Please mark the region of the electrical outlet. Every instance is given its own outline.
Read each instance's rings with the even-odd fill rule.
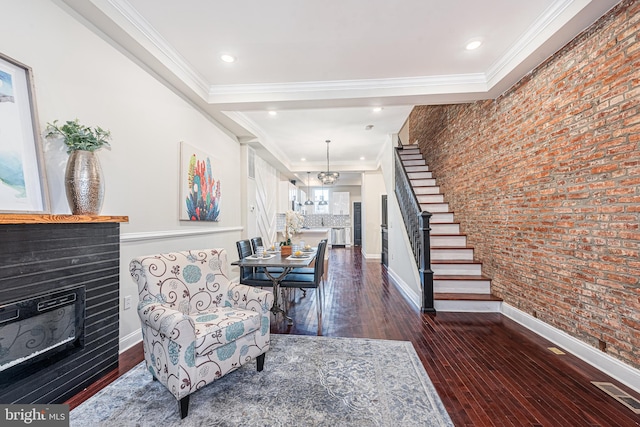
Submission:
[[[126,310],[130,309],[131,307],[131,296],[129,295],[130,296],[125,296],[123,300],[123,309]]]

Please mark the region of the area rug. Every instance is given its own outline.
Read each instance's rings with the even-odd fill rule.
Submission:
[[[280,335],[271,334],[271,348],[267,353],[263,372],[257,372],[255,362],[250,363],[207,386],[191,395],[189,413],[185,420],[180,419],[177,400],[159,383],[154,382],[142,363],[70,412],[70,423],[72,427],[119,426],[163,427],[170,426],[432,426],[453,426],[451,421],[435,389],[410,342],[383,340]]]

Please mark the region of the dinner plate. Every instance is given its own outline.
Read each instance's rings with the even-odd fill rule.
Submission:
[[[305,259],[310,257],[310,255],[306,255],[302,254],[304,255],[291,255],[290,258],[297,259]]]
[[[259,257],[255,255],[248,256],[247,259],[252,259],[256,260],[263,259],[269,259],[274,257],[276,255],[270,254],[272,255],[268,255],[261,257]]]

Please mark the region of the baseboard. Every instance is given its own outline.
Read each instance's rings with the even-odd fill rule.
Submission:
[[[381,254],[368,254],[363,251],[365,250],[361,250],[361,253],[363,257],[367,260],[371,260],[380,259],[381,261]]]
[[[388,268],[387,271],[391,280],[401,292],[409,302],[413,304],[417,309],[421,309],[421,295],[419,295],[390,268]]]
[[[640,393],[640,370],[632,367],[615,358],[556,328],[510,305],[502,303],[502,314],[557,345],[563,349],[595,367],[613,378]]]
[[[120,339],[119,344],[119,353],[122,353],[137,344],[142,341],[142,333],[141,328],[135,331]]]

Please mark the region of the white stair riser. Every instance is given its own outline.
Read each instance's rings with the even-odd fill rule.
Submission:
[[[454,221],[454,214],[452,213],[444,213],[434,212],[436,213],[432,213],[432,215],[430,219],[430,223],[450,223]]]
[[[432,213],[439,212],[444,213],[449,212],[449,207],[448,203],[433,203],[431,204],[420,204],[420,208],[424,211],[427,211]]]
[[[425,160],[404,160],[403,163],[406,166],[422,166],[426,165],[426,164]]]
[[[417,195],[418,201],[420,203],[444,203],[444,196],[441,194],[427,194],[425,195]]]
[[[429,186],[425,187],[414,187],[414,192],[416,195],[429,194],[440,194],[440,187],[438,186]]]
[[[434,307],[437,312],[462,312],[485,313],[500,313],[502,310],[502,301],[462,301],[458,300],[448,301],[436,300],[434,303]]]
[[[466,236],[462,235],[463,236],[453,236],[449,235],[445,236],[438,236],[432,234],[430,237],[431,246],[436,247],[457,247],[466,246]]]
[[[436,180],[434,179],[410,179],[410,183],[412,187],[421,186],[435,186],[436,184]]]
[[[430,226],[432,234],[460,234],[459,224],[453,223],[431,223]]]
[[[482,264],[437,264],[432,263],[431,268],[435,276],[436,275],[482,275]]]
[[[438,260],[442,261],[447,260],[454,260],[473,261],[473,249],[469,248],[449,248],[445,249],[441,248],[435,249],[432,248],[430,252],[432,261]]]
[[[490,280],[441,280],[434,280],[434,292],[439,293],[461,293],[484,294],[490,293]]]
[[[429,172],[429,167],[425,165],[423,166],[406,166],[405,164],[405,168],[407,172]]]
[[[408,172],[408,176],[410,180],[419,179],[432,179],[432,172]]]

